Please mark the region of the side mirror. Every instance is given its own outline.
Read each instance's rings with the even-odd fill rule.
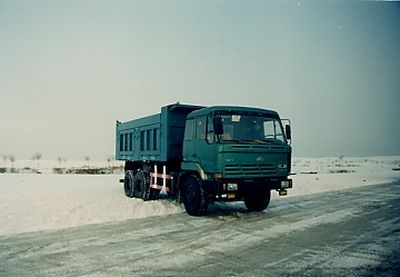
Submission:
[[[215,135],[222,135],[224,133],[223,129],[223,125],[222,118],[220,116],[216,116],[213,118],[213,122],[214,130]]]
[[[291,126],[289,125],[285,125],[285,129],[286,137],[288,140],[291,140]]]

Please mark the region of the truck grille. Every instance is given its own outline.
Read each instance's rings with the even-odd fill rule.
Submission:
[[[275,167],[271,164],[228,164],[230,165],[225,165],[225,177],[229,177],[250,176],[265,176],[276,175],[276,171]]]

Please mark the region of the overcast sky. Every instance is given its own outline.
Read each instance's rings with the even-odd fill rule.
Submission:
[[[159,112],[162,105],[176,102],[206,105],[223,104],[254,106],[277,110],[283,118],[291,118],[294,156],[364,156],[400,154],[400,3],[381,2],[251,1],[39,1],[0,1],[0,155],[14,154],[17,159],[30,159],[34,153],[41,152],[44,160],[60,158],[79,159],[88,156],[94,159],[103,160],[114,154],[115,119],[123,121]]]

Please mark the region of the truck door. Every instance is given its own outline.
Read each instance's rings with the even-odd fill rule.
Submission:
[[[204,152],[208,152],[206,138],[206,116],[193,119],[189,119],[186,124],[185,134],[184,141],[185,139],[184,146],[184,155],[185,161],[189,161],[194,162],[201,164],[204,157],[206,153]]]
[[[188,119],[186,122],[184,138],[183,151],[183,158],[185,162],[194,162],[198,161],[195,147],[196,131],[196,120],[197,119],[193,118],[192,119]]]

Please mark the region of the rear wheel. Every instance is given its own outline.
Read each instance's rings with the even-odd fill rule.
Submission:
[[[265,210],[268,206],[270,201],[270,190],[264,190],[266,191],[262,191],[257,194],[249,196],[245,198],[244,202],[246,206],[249,211],[261,211]]]
[[[198,176],[194,175],[190,175],[184,183],[183,192],[183,201],[186,212],[190,215],[195,216],[200,216],[206,214],[208,207],[208,201],[206,191],[201,180]]]
[[[128,197],[132,198],[134,195],[133,188],[134,178],[134,174],[132,170],[128,170],[125,172],[124,183],[124,187],[125,195]]]
[[[146,177],[144,172],[140,170],[138,170],[134,178],[133,189],[133,193],[134,197],[138,198],[142,198],[143,200],[147,200],[148,196],[146,195],[148,194],[147,192],[149,188],[148,179]]]

